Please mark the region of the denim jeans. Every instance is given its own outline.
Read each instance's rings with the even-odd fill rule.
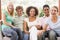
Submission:
[[[49,40],[57,40],[58,35],[59,36],[56,31],[52,30],[50,30],[45,32],[44,32],[43,36],[43,40],[45,40],[45,39],[47,36]]]
[[[24,35],[23,40],[29,40],[29,34],[24,33]]]
[[[17,32],[18,38],[18,40],[23,40],[23,31],[22,31],[18,28],[12,28],[13,30]]]
[[[16,30],[15,32],[13,29],[4,28],[2,31],[5,36],[11,37],[11,40],[17,40],[18,39],[17,36]]]

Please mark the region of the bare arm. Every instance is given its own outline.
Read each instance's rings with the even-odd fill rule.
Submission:
[[[43,27],[43,31],[45,32],[47,30],[48,24],[45,24]]]
[[[23,28],[25,33],[29,34],[27,33],[29,33],[27,30],[27,23],[24,21],[23,27],[24,26]]]
[[[41,28],[41,26],[40,25],[36,25],[36,27],[39,31]]]
[[[6,22],[6,18],[5,14],[2,13],[2,16],[3,24],[13,27],[15,27],[11,24]]]

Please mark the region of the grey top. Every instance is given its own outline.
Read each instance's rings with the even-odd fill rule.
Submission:
[[[13,21],[15,28],[20,28],[22,32],[23,30],[23,21],[25,17],[23,15],[21,16],[16,16]]]
[[[50,17],[46,22],[46,24],[48,24],[50,29],[51,29],[55,31],[60,35],[60,18],[58,16],[58,19],[56,23],[53,23]]]

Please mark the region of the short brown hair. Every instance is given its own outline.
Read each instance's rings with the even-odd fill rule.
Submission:
[[[35,7],[31,6],[27,8],[26,11],[27,15],[30,16],[30,13],[29,13],[32,8],[35,9],[35,16],[39,15],[38,14],[38,9]]]
[[[49,5],[45,4],[43,7],[43,10],[46,6],[47,7],[50,9]]]
[[[58,11],[58,7],[56,6],[54,6],[52,7],[57,9],[57,13]]]
[[[17,6],[16,9],[16,11],[20,9],[22,9],[23,11],[23,7],[21,6]]]

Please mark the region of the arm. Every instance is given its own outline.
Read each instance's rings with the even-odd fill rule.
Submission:
[[[38,35],[39,35],[43,34],[46,30],[48,26],[46,23],[43,28],[43,29],[38,31]]]
[[[40,25],[36,25],[36,27],[38,30],[42,29]]]
[[[23,26],[24,32],[28,34],[29,32],[27,30],[27,24],[24,20],[24,22]]]
[[[48,26],[48,24],[45,24],[43,27],[43,32],[45,32]]]
[[[3,24],[13,27],[14,27],[14,26],[6,22],[6,18],[5,14],[2,13],[2,16]]]

